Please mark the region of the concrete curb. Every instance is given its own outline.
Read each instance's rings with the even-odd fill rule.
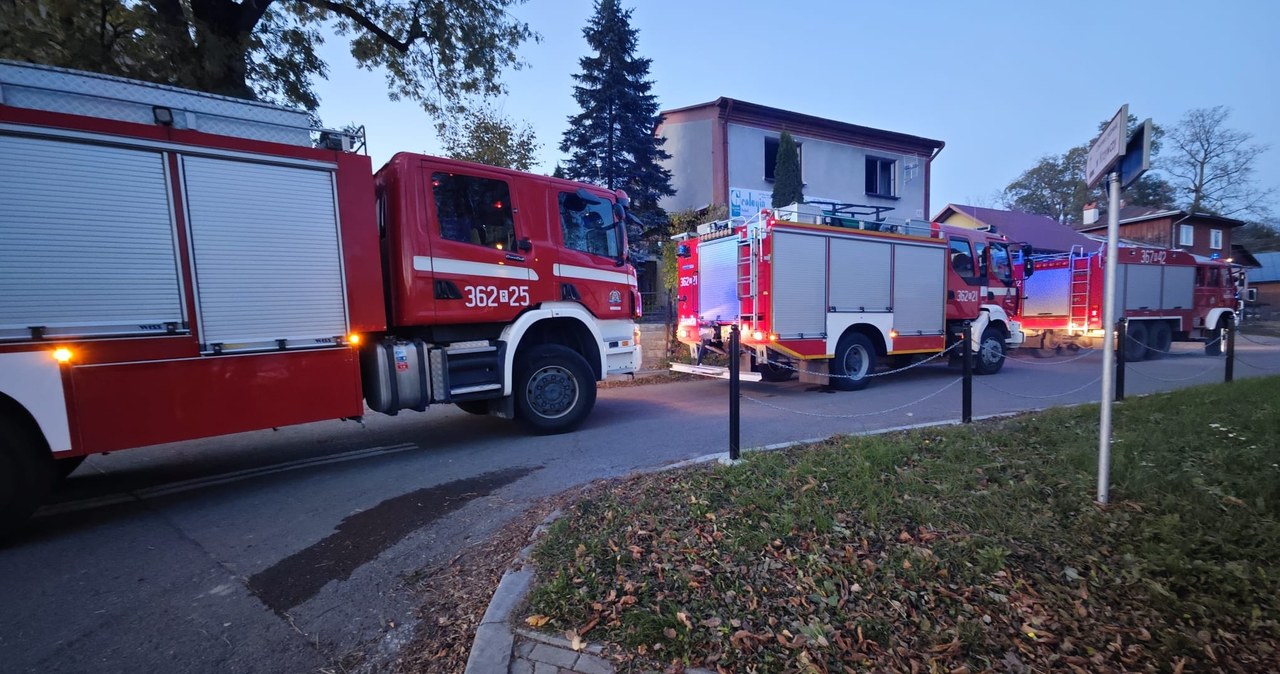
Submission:
[[[463,674],[505,674],[510,667],[511,656],[515,637],[508,624],[511,614],[528,593],[533,581],[533,570],[524,566],[532,552],[536,540],[562,514],[559,509],[549,514],[530,534],[529,542],[517,555],[510,568],[504,573],[478,626],[471,650]]]
[[[516,638],[535,643],[533,650],[544,647],[549,651],[568,651],[575,654],[575,662],[556,666],[568,670],[580,659],[590,658],[588,672],[612,672],[614,668],[599,657],[603,648],[597,644],[587,644],[580,653],[573,651],[568,641],[556,636],[511,626],[510,618],[530,590],[534,579],[533,569],[526,566],[536,541],[563,513],[558,509],[547,516],[530,535],[528,545],[521,550],[501,579],[477,629],[464,674],[507,674],[511,669]],[[664,472],[714,462],[727,463],[729,459],[727,451],[704,455],[665,465],[635,470],[625,477]],[[937,426],[962,425],[960,420],[942,420],[874,430],[849,435],[869,436]],[[822,442],[836,436],[829,436],[777,443],[742,451],[748,453],[783,450],[791,447]],[[1048,408],[973,417],[975,421],[1015,416]],[[687,667],[686,674],[715,674],[709,670]]]

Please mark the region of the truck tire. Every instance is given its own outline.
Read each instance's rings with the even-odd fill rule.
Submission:
[[[26,424],[10,419],[0,418],[0,539],[4,538],[22,525],[38,506],[43,503],[56,483],[57,475],[52,457],[41,438]]]
[[[1223,354],[1223,336],[1226,325],[1225,319],[1220,318],[1213,330],[1206,334],[1206,341],[1204,350],[1206,355],[1211,356],[1218,356]]]
[[[985,328],[981,336],[978,351],[974,355],[974,373],[981,375],[990,375],[995,374],[1001,370],[1006,359],[1005,342],[1003,333],[998,327],[990,326]]]
[[[836,352],[829,365],[830,378],[829,383],[832,388],[843,391],[852,391],[864,389],[869,383],[869,375],[874,369],[876,362],[876,352],[869,339],[860,333],[850,332],[841,337],[837,345]]]
[[[1147,357],[1149,338],[1147,327],[1143,321],[1129,321],[1127,332],[1123,347],[1126,362],[1138,362]]]
[[[487,415],[489,412],[489,404],[487,400],[477,400],[473,401],[467,401],[455,402],[454,405],[464,412],[475,415]]]
[[[553,434],[571,431],[582,423],[593,408],[596,398],[596,385],[590,366],[581,355],[565,346],[545,344],[531,347],[521,358],[518,364],[514,391],[517,417],[529,428],[538,434]]]
[[[1149,346],[1146,356],[1149,359],[1160,359],[1165,357],[1171,349],[1172,341],[1172,329],[1168,323],[1162,321],[1153,323],[1149,327],[1148,334]]]

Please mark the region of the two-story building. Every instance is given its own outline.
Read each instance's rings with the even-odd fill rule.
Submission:
[[[672,157],[663,164],[671,173],[676,194],[661,203],[668,212],[727,203],[731,215],[750,215],[770,205],[780,132],[789,131],[799,146],[805,199],[888,207],[887,220],[926,219],[929,213],[930,164],[945,145],[941,141],[834,120],[723,97],[711,102],[665,111],[656,133],[666,139],[664,148]]]
[[[1232,257],[1231,231],[1235,228],[1244,225],[1244,221],[1203,213],[1190,213],[1184,210],[1129,206],[1125,206],[1120,209],[1118,235],[1121,239],[1169,249],[1178,249],[1206,257],[1227,259]],[[1106,236],[1107,224],[1104,215],[1097,222],[1087,223],[1080,227],[1078,231],[1095,236]]]

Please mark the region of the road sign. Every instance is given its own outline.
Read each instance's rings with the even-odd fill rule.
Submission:
[[[1125,137],[1128,115],[1128,105],[1124,104],[1113,118],[1090,148],[1087,158],[1086,167],[1086,180],[1088,187],[1092,188],[1097,185],[1101,178],[1112,166],[1117,159],[1125,153]]]
[[[1129,139],[1123,156],[1119,165],[1119,171],[1122,189],[1127,187],[1143,175],[1150,167],[1150,154],[1152,138],[1152,121],[1149,117],[1140,125]]]

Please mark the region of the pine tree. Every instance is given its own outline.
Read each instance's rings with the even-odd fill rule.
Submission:
[[[580,58],[581,73],[575,75],[574,97],[583,112],[570,117],[559,149],[571,155],[563,169],[569,178],[614,189],[625,188],[632,202],[632,212],[652,226],[665,224],[666,216],[657,203],[663,197],[675,194],[670,184],[672,174],[659,163],[671,156],[661,148],[664,140],[653,133],[660,119],[656,97],[651,93],[653,82],[647,78],[652,59],[635,57],[638,31],[630,26],[631,10],[622,10],[618,0],[596,0],[595,13],[583,31],[593,55]],[[646,258],[639,228],[630,226],[628,232],[633,254],[639,261]]]
[[[771,203],[774,208],[788,206],[794,203],[803,203],[804,199],[800,168],[798,147],[790,133],[784,130],[781,134],[777,154],[774,173],[774,186]]]

